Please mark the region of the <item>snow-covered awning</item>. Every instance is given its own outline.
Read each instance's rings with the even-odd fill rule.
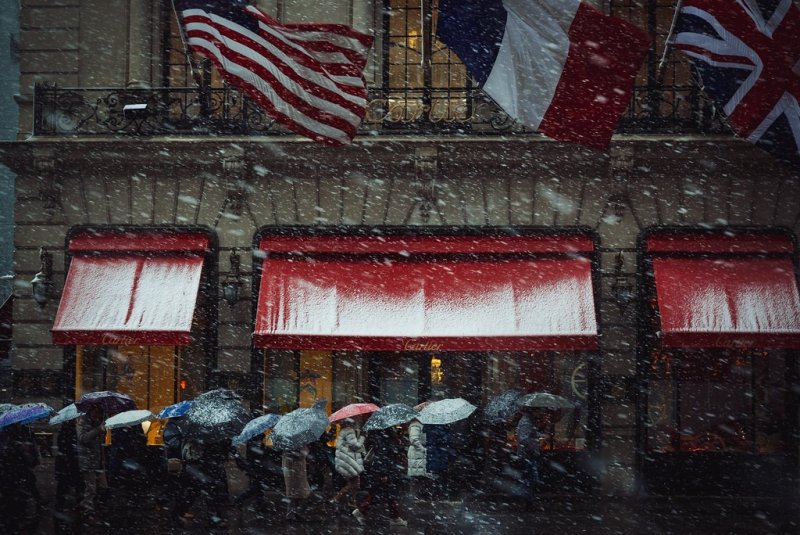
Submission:
[[[663,344],[669,347],[711,347],[800,348],[800,298],[792,255],[794,248],[791,238],[783,234],[747,232],[743,234],[657,234],[649,238],[647,243],[648,253],[653,255],[653,265]]]
[[[208,237],[200,234],[110,233],[79,235],[70,240],[69,249],[73,255],[52,331],[54,343],[63,345],[78,344],[113,345],[188,345],[204,260],[203,255],[209,246]]]
[[[592,277],[593,240],[585,234],[459,235],[319,235],[301,233],[264,235],[259,247],[263,255],[254,337],[255,347],[297,349],[432,351],[530,350],[592,350],[597,348],[597,327]]]

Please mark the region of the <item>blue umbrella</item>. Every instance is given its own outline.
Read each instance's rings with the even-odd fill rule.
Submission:
[[[280,420],[281,416],[276,414],[266,414],[250,421],[245,427],[240,434],[232,439],[232,445],[236,446],[242,444],[244,444],[254,437],[267,431],[268,429],[272,429],[277,423]]]
[[[27,424],[49,417],[55,413],[53,408],[43,403],[30,403],[17,406],[12,408],[0,415],[0,429],[7,427],[14,424]]]
[[[194,402],[193,400],[185,400],[164,408],[157,414],[157,418],[162,419],[177,418],[183,416],[193,406]]]

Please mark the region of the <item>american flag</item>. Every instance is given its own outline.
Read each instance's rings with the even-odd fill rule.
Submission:
[[[800,11],[791,0],[685,0],[682,5],[672,44],[692,58],[700,76],[703,90],[718,103],[736,133],[795,166],[800,165],[800,25]]]
[[[330,24],[282,24],[243,0],[179,0],[178,7],[190,50],[211,60],[216,66],[227,83],[246,94],[277,121],[293,132],[323,143],[338,145],[350,143],[366,111],[367,93],[363,72],[373,38],[344,25]]]

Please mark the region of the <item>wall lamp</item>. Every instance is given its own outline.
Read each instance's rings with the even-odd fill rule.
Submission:
[[[613,299],[617,304],[622,314],[628,306],[636,297],[636,290],[635,285],[630,283],[629,279],[624,272],[624,258],[621,251],[616,255],[613,278],[611,285],[611,291]]]
[[[32,295],[36,303],[41,307],[46,305],[53,294],[52,269],[52,263],[53,261],[52,254],[42,247],[39,254],[40,258],[40,270],[31,281]]]
[[[222,297],[232,308],[238,301],[240,296],[240,292],[243,286],[240,269],[241,265],[241,259],[235,248],[231,250],[230,259],[230,270],[222,284]]]

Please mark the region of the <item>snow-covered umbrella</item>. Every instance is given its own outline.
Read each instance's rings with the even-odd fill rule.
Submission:
[[[158,413],[157,418],[162,419],[178,418],[185,415],[188,410],[193,406],[194,402],[193,400],[184,400],[164,408]]]
[[[15,407],[17,406],[15,404],[7,403],[3,403],[1,404],[0,405],[0,414],[2,414]]]
[[[571,409],[575,407],[574,403],[561,396],[546,392],[535,392],[520,397],[517,402],[520,407],[540,408],[557,410],[558,409]]]
[[[157,418],[150,410],[130,410],[119,413],[105,420],[105,425],[107,429],[113,429],[133,426]]]
[[[228,441],[234,436],[238,435],[250,419],[249,413],[242,404],[238,395],[230,389],[217,389],[202,394],[196,397],[192,406],[181,419],[178,425],[184,437],[213,441]]]
[[[319,439],[328,427],[329,423],[325,408],[327,404],[327,400],[319,400],[310,408],[297,409],[283,416],[275,426],[270,436],[272,440],[273,447],[280,450],[294,450]]]
[[[107,416],[130,410],[136,409],[135,401],[127,395],[118,392],[108,391],[101,391],[97,392],[91,392],[83,394],[79,400],[74,403],[80,412],[88,413],[91,407],[95,406],[99,406]]]
[[[419,413],[409,406],[401,403],[393,403],[380,408],[372,414],[366,422],[364,426],[364,431],[380,430],[403,424],[408,422],[418,417]]]
[[[483,415],[485,421],[491,423],[499,423],[508,421],[518,410],[517,400],[524,395],[524,392],[518,389],[509,389],[499,394],[491,399],[484,408]]]
[[[478,408],[462,398],[449,398],[433,402],[428,405],[420,411],[418,419],[422,423],[428,425],[442,425],[452,423],[467,418]]]
[[[250,421],[245,427],[240,434],[232,439],[232,445],[236,446],[237,445],[244,444],[257,435],[265,433],[268,430],[273,428],[281,418],[281,416],[277,414],[266,414]]]
[[[373,413],[379,409],[378,405],[371,403],[353,403],[342,408],[330,415],[329,420],[330,423],[354,417]]]
[[[47,404],[41,403],[28,403],[13,407],[0,415],[0,429],[7,427],[14,424],[28,424],[48,417],[54,414],[55,410]]]
[[[75,403],[71,403],[60,410],[49,421],[49,425],[59,425],[68,421],[70,421],[85,414],[78,410]]]

